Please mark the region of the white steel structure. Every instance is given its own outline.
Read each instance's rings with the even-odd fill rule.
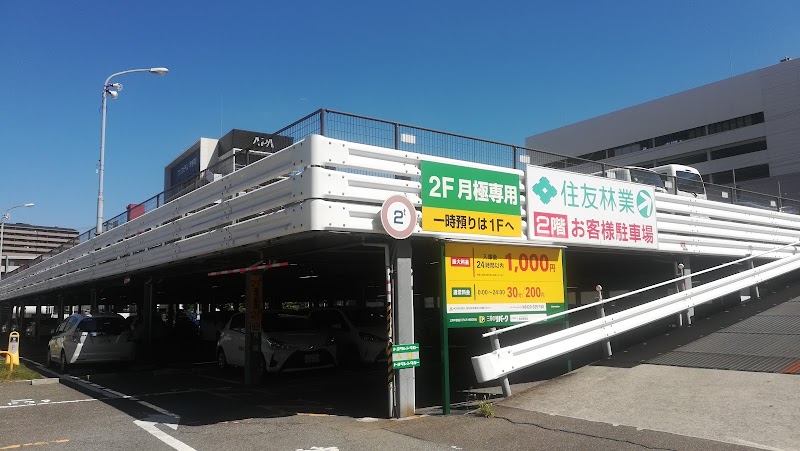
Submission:
[[[91,240],[80,244],[5,279],[0,284],[0,301],[30,295],[199,257],[214,255],[279,237],[313,231],[359,232],[385,234],[379,216],[382,203],[390,196],[399,194],[408,198],[421,214],[420,162],[424,160],[455,164],[518,175],[524,181],[524,171],[441,158],[403,151],[336,140],[312,134],[306,139],[130,221]],[[794,255],[794,248],[770,249],[796,241],[800,234],[800,216],[660,193],[656,193],[658,252],[688,255],[713,255],[739,257],[767,251],[763,258],[777,259]],[[423,231],[418,223],[414,236],[447,239],[470,239],[512,244],[529,242],[527,235],[525,196],[520,196],[522,224],[518,237],[494,237]],[[540,245],[560,244],[555,240],[531,242]]]

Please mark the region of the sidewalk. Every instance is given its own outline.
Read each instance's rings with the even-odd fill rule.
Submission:
[[[625,350],[616,350],[612,357],[546,382],[528,387],[512,387],[513,396],[500,402],[501,406],[611,424],[616,424],[766,449],[800,450],[800,379],[799,375],[654,365],[645,362],[712,335],[723,329],[774,308],[786,311],[781,305],[800,296],[800,285],[786,287],[761,299],[742,305],[733,305],[712,316],[698,318],[693,326],[680,329]],[[795,348],[800,349],[800,339]],[[765,355],[772,350],[764,349]]]

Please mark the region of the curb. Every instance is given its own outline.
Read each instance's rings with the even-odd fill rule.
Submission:
[[[47,385],[60,384],[60,378],[44,378],[40,379],[22,380],[11,381],[7,381],[11,383],[16,383],[26,385]]]

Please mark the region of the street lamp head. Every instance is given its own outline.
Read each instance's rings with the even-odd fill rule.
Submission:
[[[168,73],[168,69],[164,67],[157,67],[155,68],[151,68],[150,67],[149,72],[160,76],[166,75]]]
[[[123,89],[123,85],[120,83],[114,83],[109,86],[112,87],[117,91],[121,91]]]
[[[33,207],[34,205],[34,203],[27,203],[22,206],[26,207]]]
[[[116,99],[117,98],[119,94],[117,91],[111,90],[106,90],[106,92],[112,99]]]

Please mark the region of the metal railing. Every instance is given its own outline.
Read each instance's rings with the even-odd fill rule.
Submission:
[[[314,134],[347,141],[436,156],[523,170],[529,164],[580,173],[606,176],[608,170],[618,166],[482,139],[379,119],[326,109],[320,109],[279,130],[272,134],[290,137],[296,142]],[[142,214],[146,213],[240,168],[230,158],[204,170],[194,177],[139,204],[134,204],[124,212],[103,223],[103,232],[113,229]],[[800,214],[800,200],[758,193],[726,186],[705,183],[708,198],[717,201],[791,213]],[[96,234],[94,227],[70,241],[42,255],[9,273],[13,274],[93,238]]]
[[[800,241],[793,242],[687,275],[681,275],[672,279],[605,299],[601,296],[598,301],[551,315],[545,315],[533,320],[485,333],[481,336],[493,341],[493,352],[473,357],[472,361],[478,382],[485,382],[505,377],[509,374],[553,358],[595,343],[606,341],[606,353],[610,355],[611,350],[608,340],[613,337],[713,300],[723,296],[800,268],[800,254],[793,255],[736,273],[639,305],[608,315],[600,313],[596,319],[514,345],[499,347],[498,335],[564,317],[591,308],[601,309],[606,304],[628,298],[653,289],[686,281],[698,276],[762,257],[782,249],[792,248],[796,251]]]

